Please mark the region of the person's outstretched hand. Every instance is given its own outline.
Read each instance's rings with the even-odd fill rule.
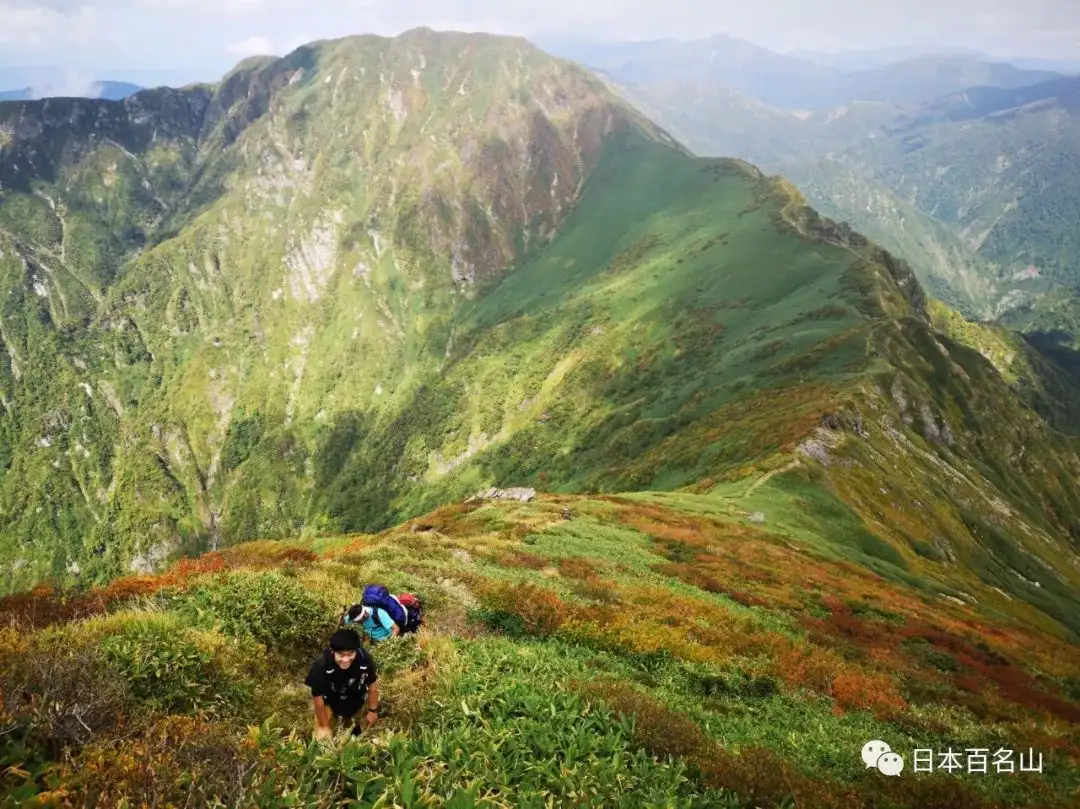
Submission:
[[[378,718],[378,714],[374,712],[370,711],[366,714],[365,720],[368,727],[370,727],[374,725]]]
[[[315,739],[319,741],[329,739],[331,736],[331,728],[321,726],[316,728],[315,735]]]

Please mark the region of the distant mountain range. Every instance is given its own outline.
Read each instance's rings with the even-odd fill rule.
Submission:
[[[109,81],[95,81],[83,86],[65,85],[38,87],[24,87],[20,89],[0,91],[0,101],[9,101],[32,100],[48,97],[72,97],[99,98],[109,100],[119,100],[127,97],[142,89],[139,85],[125,82]]]
[[[1020,68],[1008,63],[987,61],[969,55],[917,56],[891,62],[853,71],[792,55],[785,55],[724,35],[694,41],[660,40],[637,42],[607,42],[582,39],[541,39],[542,46],[559,56],[573,60],[622,85],[648,85],[672,81],[720,84],[770,106],[792,110],[828,109],[858,101],[878,101],[899,104],[919,104],[944,95],[977,86],[1021,87],[1060,77],[1058,72]]]
[[[931,57],[963,57],[982,62],[1005,62],[1021,69],[1050,71],[1068,74],[1080,72],[1080,60],[1037,58],[993,55],[977,49],[958,47],[935,47],[931,50],[912,46],[901,46],[862,50],[851,50],[833,53],[809,49],[792,50],[785,54],[791,57],[811,61],[820,65],[847,71],[868,70],[918,58]]]

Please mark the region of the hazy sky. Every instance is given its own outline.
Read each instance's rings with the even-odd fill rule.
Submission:
[[[305,41],[364,33],[392,35],[414,26],[531,35],[577,34],[611,39],[696,38],[722,32],[780,50],[867,48],[889,45],[952,45],[981,48],[996,55],[1080,59],[1080,0],[0,0],[0,67],[35,65],[59,66],[76,73],[155,71],[166,80],[212,80],[245,55],[268,52],[283,54]]]

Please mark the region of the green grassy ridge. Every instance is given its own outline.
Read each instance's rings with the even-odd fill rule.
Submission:
[[[473,92],[457,95],[457,84],[437,87],[447,103],[440,102],[441,138],[459,138],[458,149],[445,146],[427,156],[418,133],[424,123],[415,110],[406,131],[394,133],[386,89],[375,88],[375,96],[358,95],[358,87],[368,94],[372,84],[363,82],[364,71],[390,67],[393,79],[407,87],[414,82],[405,61],[422,62],[429,43],[418,50],[414,41],[402,50],[396,42],[375,38],[368,42],[346,41],[306,50],[293,60],[245,65],[215,89],[205,119],[199,167],[192,177],[194,184],[155,237],[157,247],[120,276],[99,320],[100,327],[85,335],[86,346],[120,342],[110,331],[117,322],[129,323],[122,354],[110,359],[104,350],[71,359],[89,363],[114,391],[129,433],[146,441],[152,424],[162,425],[160,443],[155,449],[157,470],[141,464],[129,471],[115,468],[113,477],[137,478],[167,502],[164,519],[153,519],[122,544],[121,553],[153,544],[155,534],[187,536],[211,531],[213,510],[235,511],[222,503],[221,485],[217,486],[216,503],[194,509],[184,501],[207,500],[206,488],[215,484],[214,459],[225,438],[217,416],[202,415],[208,398],[223,401],[236,397],[235,391],[205,391],[205,375],[216,372],[213,362],[222,352],[206,352],[206,342],[241,345],[264,330],[271,289],[265,285],[265,264],[283,260],[287,247],[279,236],[257,231],[240,243],[235,253],[228,253],[222,223],[243,215],[251,194],[227,197],[222,183],[229,174],[246,170],[236,147],[224,152],[214,147],[240,139],[251,153],[265,148],[275,135],[268,122],[274,111],[293,120],[312,102],[329,108],[339,89],[302,81],[290,94],[285,91],[298,66],[309,70],[321,59],[323,70],[339,79],[350,78],[352,85],[340,94],[349,104],[336,117],[318,115],[316,127],[292,130],[292,148],[309,147],[318,154],[320,138],[349,136],[358,112],[379,124],[381,143],[371,143],[361,163],[348,163],[348,175],[330,164],[317,169],[322,177],[335,178],[337,196],[373,185],[366,161],[374,160],[384,181],[396,184],[390,157],[383,154],[388,148],[420,155],[430,161],[439,154],[452,155],[477,146],[475,136],[460,126],[471,103],[480,114],[499,107],[504,89],[479,97]],[[445,336],[446,311],[455,307],[445,251],[434,264],[442,273],[416,276],[415,267],[427,271],[437,250],[416,240],[422,229],[411,234],[398,230],[405,243],[395,236],[393,198],[383,192],[375,199],[341,199],[356,206],[353,232],[362,236],[363,244],[350,247],[349,266],[373,265],[374,294],[348,289],[351,298],[340,302],[350,317],[360,304],[369,316],[363,340],[375,353],[390,347],[376,322],[388,311],[394,317],[429,321]],[[607,102],[590,93],[587,73],[571,74],[522,43],[480,37],[483,48],[475,49],[475,37],[449,38],[441,43],[440,61],[427,71],[432,76],[445,69],[447,81],[467,78],[495,62],[519,53],[529,58],[509,80],[520,84],[526,76],[550,83],[553,79],[578,102],[603,106]],[[338,399],[355,406],[357,390],[335,383],[343,363],[333,363],[354,324],[342,323],[335,330],[322,321],[319,333],[325,343],[310,352],[328,360],[306,370],[319,396],[335,387]],[[290,318],[274,317],[279,333],[262,340],[264,368],[270,344],[280,343],[275,362],[303,364],[292,342],[313,312],[294,306]],[[528,131],[513,135],[529,108],[521,105],[501,121],[496,114],[492,123],[518,147],[532,138]],[[326,197],[311,198],[312,188],[302,193],[288,192],[300,208],[290,218],[290,228],[302,227]],[[19,329],[27,320],[56,321],[55,308],[45,317],[38,306],[14,314],[6,330],[13,341],[21,336]],[[291,397],[288,379],[270,391],[258,384],[247,400],[256,409],[268,396],[274,402]],[[70,169],[88,193],[94,194],[87,177],[109,157],[92,154]],[[83,375],[69,366],[63,370],[52,359],[42,363],[48,378],[73,386]],[[74,504],[88,518],[88,511],[132,513],[134,504],[109,502],[105,495],[100,503]],[[392,220],[381,225],[383,245],[392,248],[377,260],[379,234],[366,234],[378,207]],[[374,380],[368,372],[369,388],[361,401],[369,407],[379,404],[375,382],[389,386],[392,376],[381,372]],[[411,340],[400,354],[383,357],[387,368],[397,368],[416,355],[419,345]],[[90,548],[118,544],[110,526],[95,526],[97,536],[83,543]],[[585,142],[612,122],[592,118],[577,129]],[[295,528],[296,506],[290,504],[274,532],[291,533]],[[186,230],[179,244],[166,238],[200,210],[197,227]],[[305,433],[311,433],[313,411],[308,409],[302,396],[298,406]],[[571,195],[576,184],[571,174],[579,168],[561,168],[564,194]],[[560,127],[576,114],[563,98],[557,103]],[[326,154],[338,154],[338,163],[349,155],[346,145],[324,144]],[[111,447],[90,447],[90,452],[116,457],[115,440]],[[490,166],[496,174],[514,171],[508,161]],[[463,234],[464,249],[483,248],[476,239]],[[435,288],[418,295],[409,289],[419,283]],[[58,574],[68,562],[57,558],[51,573]],[[234,320],[242,324],[239,335],[226,324]],[[58,222],[49,219],[54,247]],[[368,182],[341,183],[351,174]],[[5,197],[5,204],[19,204],[20,196]],[[21,435],[24,445],[41,437]],[[121,160],[121,170],[140,167]],[[281,464],[270,473],[280,481]],[[353,366],[371,365],[358,356]],[[129,414],[138,409],[142,416],[132,421]],[[588,142],[583,144],[582,155],[587,163]],[[137,213],[138,198],[127,205]],[[41,533],[57,535],[56,525]],[[486,190],[480,183],[475,191],[482,197]],[[249,354],[243,360],[247,365],[257,358]],[[344,287],[353,287],[342,272]],[[6,389],[16,389],[14,377]],[[402,176],[412,184],[419,178]],[[423,97],[409,103],[424,104]],[[627,119],[637,119],[628,109]],[[287,433],[281,440],[295,440]],[[318,376],[331,375],[324,383]],[[266,488],[278,487],[272,480]]]
[[[812,583],[822,571],[844,577],[846,597],[863,602],[855,627],[893,626],[919,633],[937,622],[986,639],[993,651],[1034,672],[1060,677],[1076,647],[1059,645],[1038,630],[881,580],[814,551],[809,532],[792,533],[775,519],[746,531],[737,496],[656,493],[614,498],[565,497],[444,509],[425,516],[428,528],[414,534],[406,524],[381,534],[235,546],[220,558],[235,569],[216,572],[212,553],[204,572],[117,584],[107,614],[35,630],[0,631],[0,657],[25,661],[30,647],[57,663],[80,660],[82,702],[102,708],[90,730],[67,737],[68,765],[47,747],[64,739],[64,728],[16,699],[14,731],[3,736],[5,800],[29,807],[46,788],[63,789],[71,801],[130,802],[190,790],[201,801],[229,806],[331,806],[344,799],[390,800],[421,805],[641,805],[702,806],[916,806],[1066,806],[1077,785],[1075,722],[1026,717],[1025,709],[966,702],[963,690],[919,691],[920,679],[938,680],[954,659],[946,652],[919,660],[892,677],[909,695],[906,706],[889,717],[854,708],[837,709],[836,696],[784,682],[768,655],[740,651],[757,637],[791,637],[828,660],[827,641],[866,666],[855,645],[806,633],[805,620],[823,610]],[[354,743],[312,744],[308,700],[299,680],[339,609],[373,578],[420,593],[427,603],[428,631],[374,647],[383,685],[383,715],[377,730]],[[864,741],[883,737],[908,757],[913,747],[1032,745],[1048,754],[1043,775],[1021,777],[905,776],[894,783],[877,780],[857,758]],[[702,553],[740,553],[747,546],[796,554],[802,565],[776,569],[767,601],[751,607],[672,577],[663,566],[677,554],[667,535],[674,531]],[[610,606],[608,590],[631,623],[629,633],[606,635],[590,628]],[[723,585],[737,590],[752,566],[737,563],[721,576]],[[708,628],[730,632],[726,645],[685,639]],[[22,664],[2,667],[7,685],[34,674]],[[812,514],[782,489],[792,518]],[[18,602],[7,599],[0,610],[18,628]],[[557,609],[555,624],[544,623],[544,603]],[[47,598],[30,614],[47,617]],[[110,720],[108,709],[135,707]]]

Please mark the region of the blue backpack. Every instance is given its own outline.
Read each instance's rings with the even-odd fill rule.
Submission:
[[[365,587],[361,601],[361,605],[383,609],[403,631],[409,623],[409,612],[396,597],[383,585],[372,584]]]

